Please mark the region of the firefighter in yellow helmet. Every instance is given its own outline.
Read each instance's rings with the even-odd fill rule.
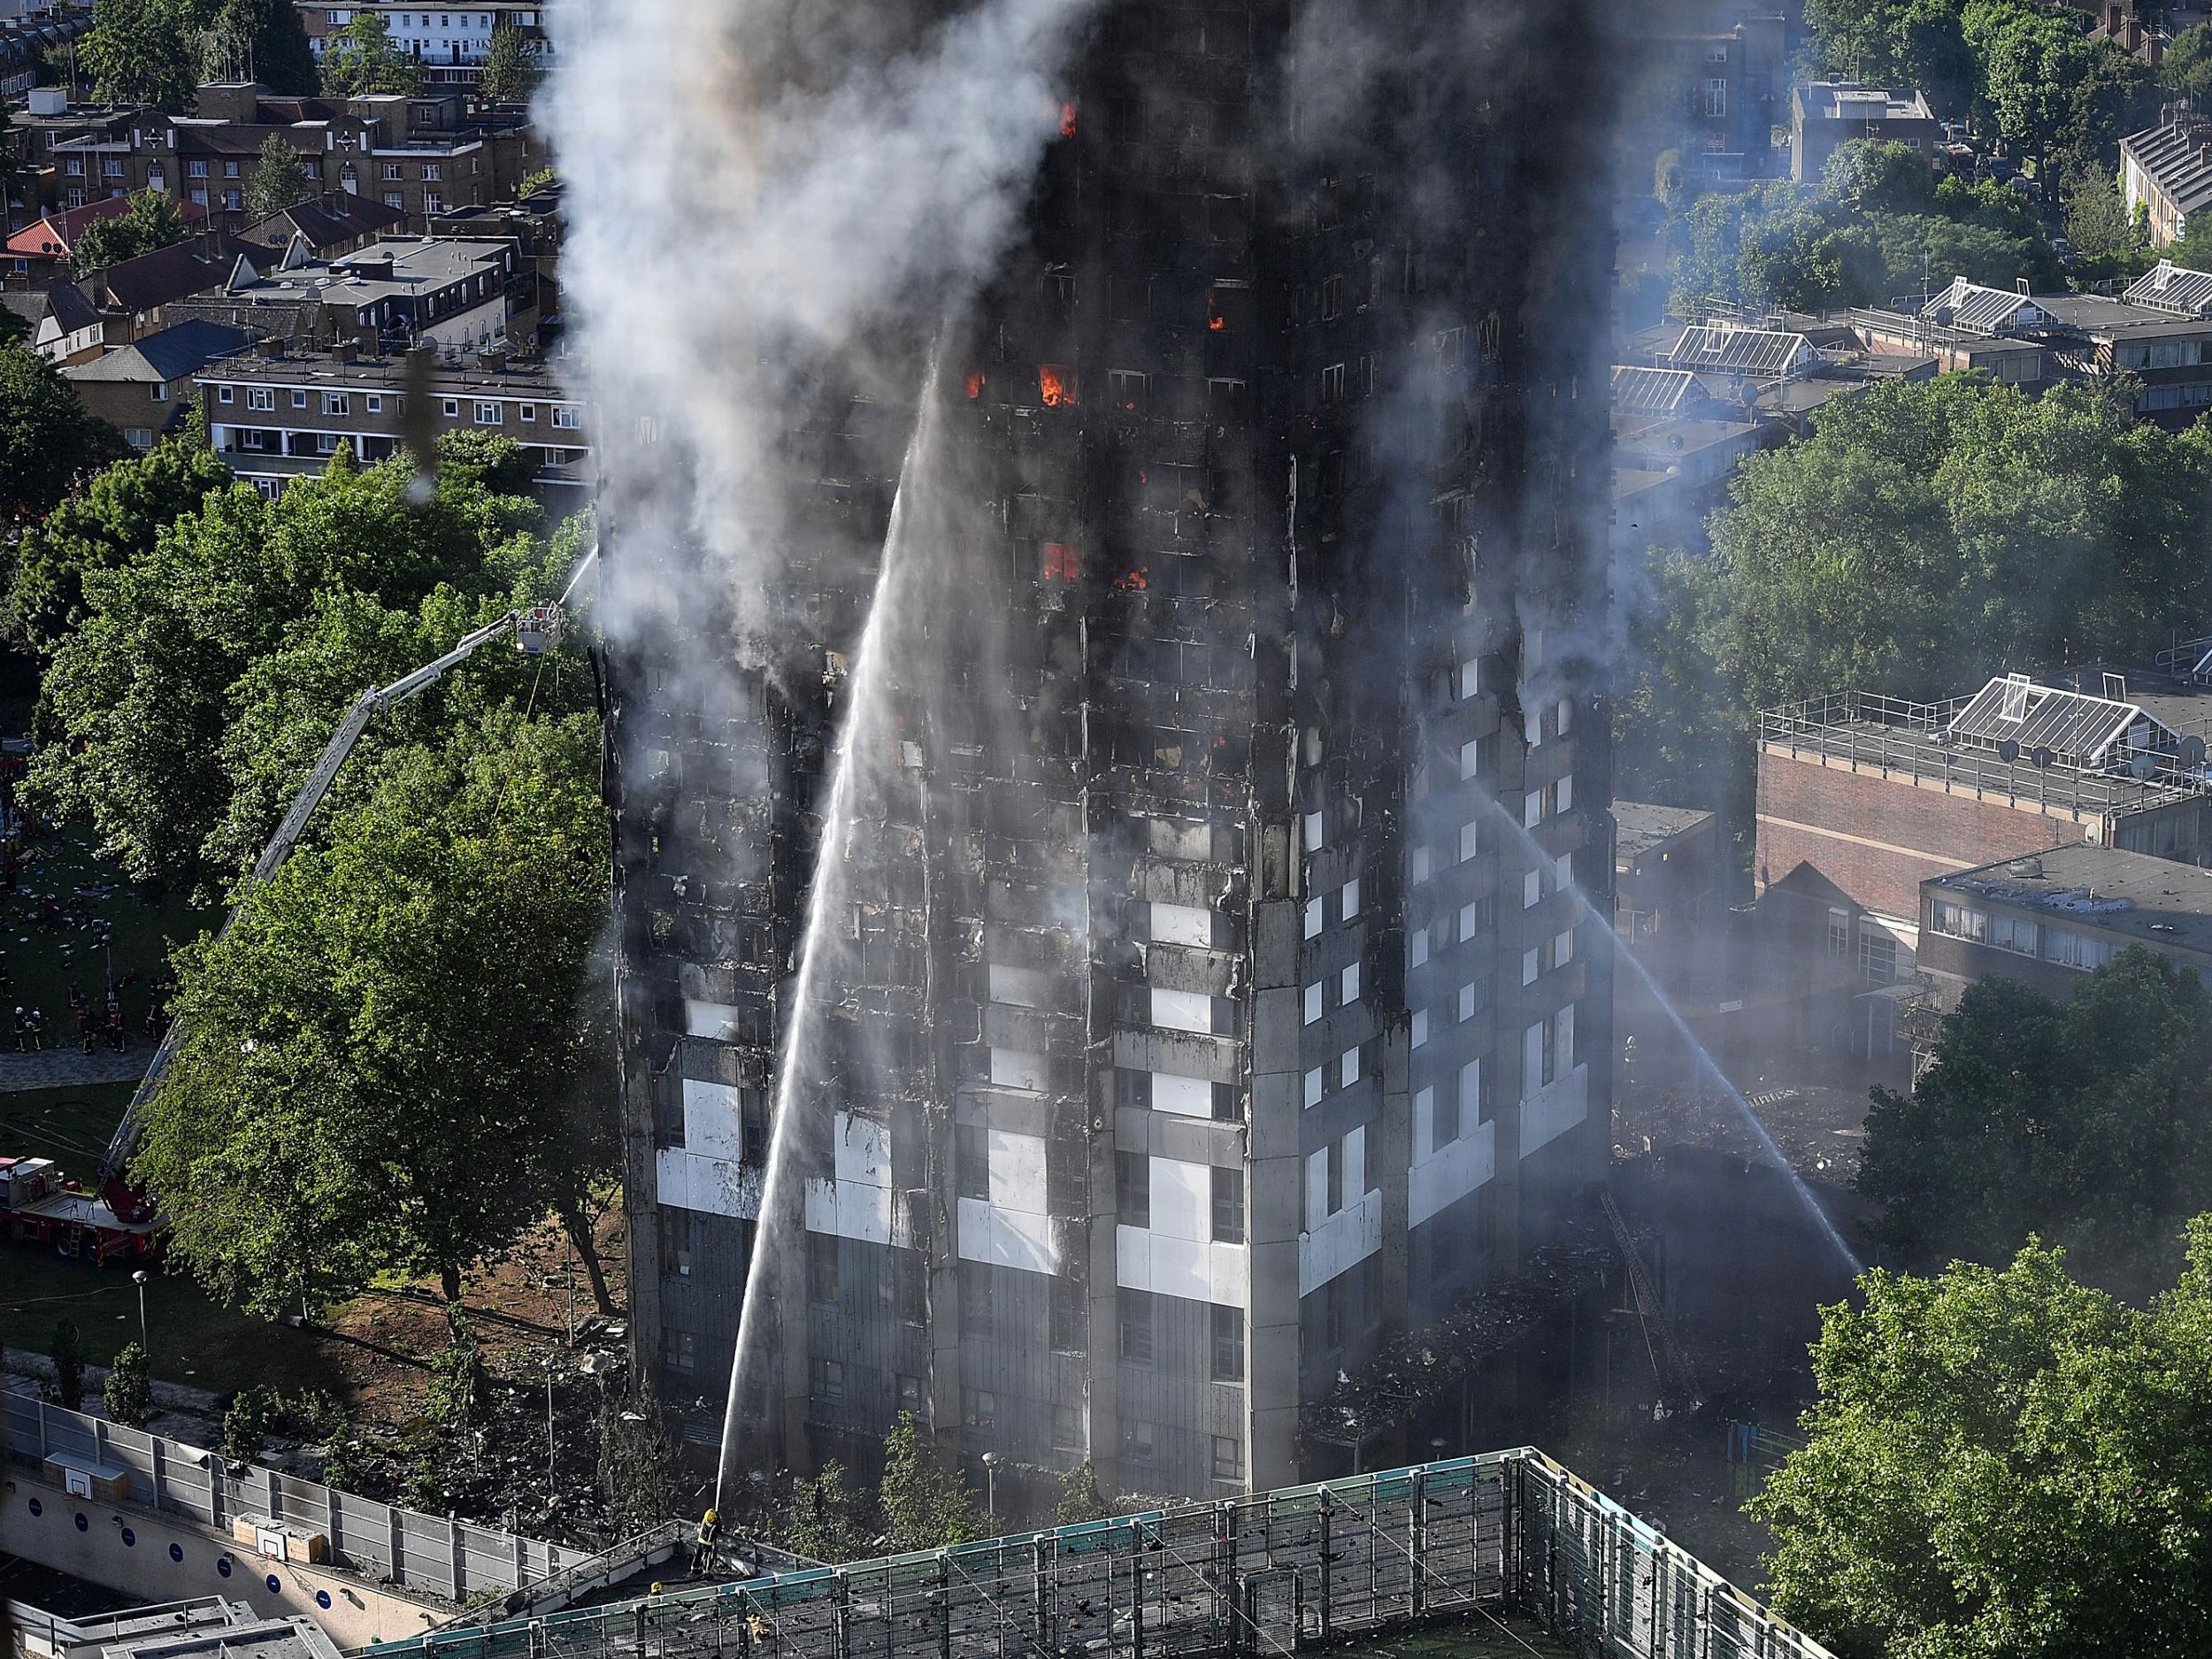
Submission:
[[[695,1577],[703,1576],[709,1572],[715,1562],[718,1517],[717,1511],[710,1507],[703,1514],[697,1531],[692,1571]]]

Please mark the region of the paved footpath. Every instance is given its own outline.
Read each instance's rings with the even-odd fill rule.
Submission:
[[[73,1043],[27,1053],[0,1051],[0,1094],[137,1080],[146,1073],[156,1048],[150,1040],[136,1038],[127,1050],[119,1055],[101,1045],[91,1055],[85,1055]]]

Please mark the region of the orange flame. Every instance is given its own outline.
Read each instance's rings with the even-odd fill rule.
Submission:
[[[1080,556],[1076,548],[1069,544],[1048,542],[1043,545],[1042,574],[1045,580],[1073,582],[1080,576]]]
[[[979,399],[987,382],[986,374],[981,370],[972,370],[966,376],[966,395],[971,401]]]
[[[1062,138],[1072,138],[1076,134],[1078,125],[1076,105],[1070,101],[1062,105],[1060,130]]]
[[[1068,370],[1062,365],[1044,363],[1039,369],[1041,402],[1047,407],[1072,406],[1076,402],[1073,380]]]
[[[1130,571],[1114,580],[1113,585],[1117,589],[1130,590],[1146,590],[1148,586],[1148,565]]]
[[[1209,329],[1212,332],[1226,332],[1227,319],[1218,294],[1209,294]]]

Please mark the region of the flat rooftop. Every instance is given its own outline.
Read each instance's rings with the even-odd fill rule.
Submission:
[[[2119,298],[2085,294],[2035,295],[2034,303],[2066,326],[2099,339],[2132,340],[2202,335],[2212,331],[2212,319],[2186,317],[2136,304]]]
[[[1715,817],[1709,810],[1616,800],[1611,806],[1617,830],[1617,847],[1620,856],[1634,858],[1682,835],[1709,828]]]
[[[2108,933],[2123,934],[2160,949],[2182,949],[2212,956],[2212,871],[2172,860],[2087,842],[2079,842],[1936,879],[1924,884],[1931,888],[2031,910],[2055,920],[2070,920]]]
[[[342,387],[406,392],[409,369],[401,357],[362,357],[342,362],[327,353],[290,352],[278,357],[242,355],[212,364],[196,378],[205,381],[240,384],[264,381],[284,385],[329,383],[334,390]],[[427,384],[435,392],[498,391],[515,396],[533,394],[556,402],[573,395],[542,359],[510,359],[504,368],[494,370],[467,360],[457,365],[442,360],[431,367]],[[580,434],[572,442],[581,443]]]

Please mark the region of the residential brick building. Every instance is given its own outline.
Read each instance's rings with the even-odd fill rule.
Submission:
[[[1812,82],[1794,86],[1790,96],[1791,177],[1793,180],[1818,182],[1830,156],[1844,143],[1860,140],[1902,144],[1929,157],[1943,136],[1941,126],[1921,92],[1897,94],[1850,82]]]
[[[294,478],[321,471],[342,444],[366,463],[386,459],[406,446],[409,433],[481,432],[514,438],[531,455],[537,488],[558,511],[582,505],[595,481],[585,406],[568,391],[551,364],[501,351],[424,353],[418,357],[359,355],[349,342],[326,352],[294,353],[265,340],[250,355],[224,360],[197,376],[211,445],[241,477],[273,496]]]
[[[553,64],[552,44],[543,23],[544,7],[536,0],[478,0],[467,6],[429,6],[405,0],[367,0],[363,4],[332,5],[322,0],[295,0],[311,49],[319,60],[333,36],[342,34],[355,18],[369,12],[383,17],[392,42],[421,65],[426,82],[434,88],[472,88],[480,83],[482,61],[495,30],[511,27],[521,32],[548,69]]]
[[[364,355],[420,345],[461,349],[495,345],[528,349],[536,343],[536,280],[510,240],[382,239],[332,262],[307,257],[303,238],[296,238],[283,260],[265,271],[242,252],[227,281],[178,309],[309,350],[347,341]]]
[[[143,450],[181,425],[196,375],[211,364],[249,350],[252,342],[245,332],[194,319],[165,328],[62,371],[88,411],[115,426],[134,448]]]

